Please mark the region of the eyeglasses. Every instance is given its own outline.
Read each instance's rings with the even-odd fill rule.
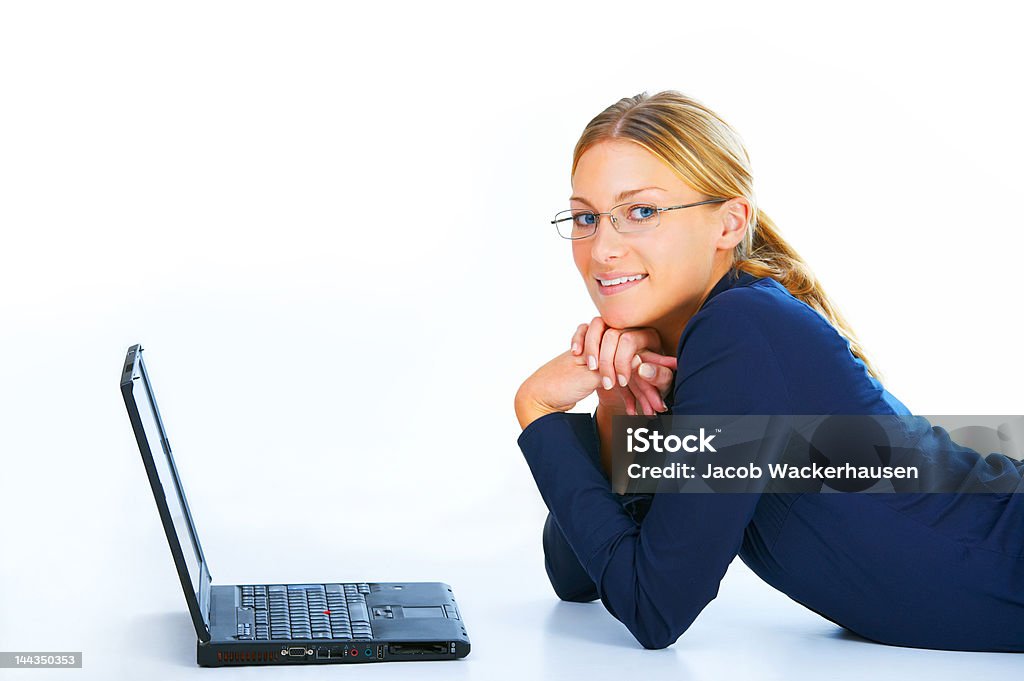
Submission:
[[[560,211],[551,222],[555,227],[562,238],[574,240],[586,238],[595,234],[601,216],[608,215],[615,229],[620,233],[628,233],[644,231],[655,228],[659,225],[662,212],[727,201],[727,198],[717,198],[694,203],[665,207],[660,207],[646,203],[625,203],[614,207],[608,212],[599,212],[583,209],[572,209]]]

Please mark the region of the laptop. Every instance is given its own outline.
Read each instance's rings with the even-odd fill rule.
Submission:
[[[359,664],[375,662],[460,659],[469,654],[471,645],[451,588],[441,582],[317,582],[298,584],[213,585],[208,563],[205,559],[143,358],[143,348],[137,344],[129,347],[120,378],[121,390],[197,636],[197,661],[200,666],[327,664]]]

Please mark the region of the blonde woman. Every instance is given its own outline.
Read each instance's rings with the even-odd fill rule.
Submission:
[[[521,385],[514,404],[523,431],[518,441],[549,512],[543,533],[546,571],[558,597],[572,601],[600,600],[646,649],[674,644],[718,592],[721,579],[736,555],[767,583],[818,614],[867,639],[894,645],[957,650],[1024,651],[1024,494],[620,494],[610,486],[611,417],[617,414],[802,414],[911,415],[908,409],[884,388],[848,324],[831,303],[813,274],[757,204],[748,155],[737,133],[708,107],[678,92],[622,98],[591,121],[575,146],[569,207],[554,219],[560,235],[570,240],[573,258],[600,316],[576,329],[568,349],[540,368]],[[915,433],[920,448],[954,453],[947,463],[966,488],[998,479],[1004,488],[1024,493],[1022,461],[951,447],[940,428]],[[567,412],[596,389],[600,402],[594,415]]]

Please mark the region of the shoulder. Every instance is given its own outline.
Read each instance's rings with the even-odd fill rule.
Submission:
[[[806,305],[789,296],[788,292],[774,281],[759,279],[751,283],[733,287],[714,296],[688,321],[679,342],[673,413],[697,414],[787,413],[791,406],[789,378],[783,367],[778,329],[793,323],[786,318],[804,315],[795,305]]]
[[[681,357],[687,349],[692,351],[705,343],[741,345],[763,353],[770,351],[779,355],[826,345],[845,348],[849,345],[826,318],[806,303],[796,298],[781,283],[769,278],[759,278],[721,292],[708,301],[688,322],[680,339],[676,354]]]
[[[804,302],[798,299],[782,284],[772,278],[758,278],[748,284],[738,286],[722,292],[709,301],[695,317],[702,315],[708,316],[723,315],[744,316],[761,331],[769,331],[774,328],[797,325],[806,330],[828,331],[835,332],[834,327],[817,311]]]
[[[849,343],[822,314],[794,296],[780,282],[767,278],[760,278],[725,290],[711,298],[688,322],[679,342],[677,380],[707,389],[730,384],[736,393],[753,394],[764,390],[778,396],[784,393],[791,406],[803,413],[910,413],[907,409],[868,373],[865,364],[853,355]],[[767,395],[761,404],[772,403]]]

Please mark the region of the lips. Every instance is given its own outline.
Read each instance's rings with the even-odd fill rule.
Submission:
[[[620,273],[612,272],[595,278],[598,283],[598,291],[604,295],[613,295],[639,284],[646,280],[648,276],[646,273]]]

